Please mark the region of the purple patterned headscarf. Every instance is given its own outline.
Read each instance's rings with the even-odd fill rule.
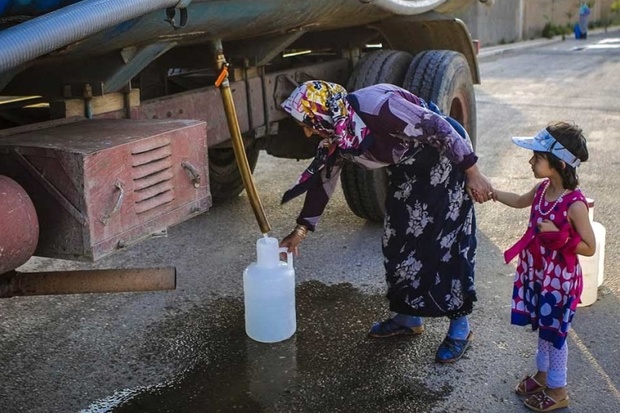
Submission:
[[[367,127],[345,98],[347,91],[341,86],[337,84],[319,80],[302,82],[282,104],[282,108],[296,120],[316,130],[328,133],[329,137],[324,139],[319,143],[315,157],[310,165],[301,175],[293,188],[285,193],[282,201],[283,203],[304,192],[310,179],[317,176],[322,169],[327,166],[338,151],[357,154],[364,139],[371,135]]]

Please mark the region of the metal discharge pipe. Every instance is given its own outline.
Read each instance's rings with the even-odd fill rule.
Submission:
[[[266,216],[255,185],[247,157],[239,125],[228,78],[227,65],[222,51],[221,42],[215,42],[216,66],[220,73],[216,85],[220,90],[229,130],[231,135],[233,148],[240,173],[254,213],[262,234],[266,234],[270,232],[271,228]]]
[[[0,32],[0,74],[43,55],[85,38],[107,28],[158,10],[176,6],[181,1],[177,0],[84,0],[41,16],[7,29]]]
[[[168,290],[176,289],[176,270],[173,266],[166,268],[120,269],[27,273],[11,272],[0,276],[0,298],[9,298],[15,296],[22,296],[68,294],[99,293],[138,292]]]

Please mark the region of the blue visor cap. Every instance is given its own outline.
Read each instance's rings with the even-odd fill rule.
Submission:
[[[560,143],[544,128],[533,137],[512,137],[513,142],[518,146],[535,151],[551,153],[567,164],[575,168],[579,166],[581,162],[578,158],[569,151]]]

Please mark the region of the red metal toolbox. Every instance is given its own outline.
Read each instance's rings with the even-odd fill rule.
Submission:
[[[191,120],[89,120],[22,133],[0,139],[0,173],[12,177],[24,187],[34,202],[40,225],[40,237],[35,255],[78,260],[96,260],[116,250],[207,210],[211,205],[207,163],[206,122]]]

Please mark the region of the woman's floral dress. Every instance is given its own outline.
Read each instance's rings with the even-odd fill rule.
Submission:
[[[388,168],[389,182],[382,249],[391,310],[399,313],[430,317],[437,316],[447,316],[456,317],[470,313],[475,300],[474,271],[476,244],[474,207],[465,189],[464,172],[457,168],[434,148],[424,144],[416,144],[402,161]]]
[[[465,171],[476,163],[477,159],[468,136],[462,127],[408,91],[389,84],[379,84],[344,95],[341,88],[321,81],[310,82],[306,89],[288,99],[282,106],[298,120],[337,137],[323,141],[313,162],[300,177],[296,185],[284,195],[283,202],[307,191],[303,208],[296,222],[314,230],[337,184],[342,164],[346,159],[368,169],[387,167],[389,181],[382,245],[390,309],[399,313],[430,317],[446,316],[454,318],[471,313],[475,299],[474,270],[476,243],[474,206],[465,189]]]

